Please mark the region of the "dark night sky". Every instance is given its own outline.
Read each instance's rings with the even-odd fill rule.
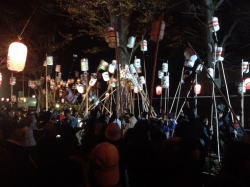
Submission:
[[[33,17],[30,24],[23,35],[25,43],[29,46],[29,54],[27,64],[27,68],[37,67],[42,64],[47,51],[45,47],[41,48],[44,43],[63,41],[63,38],[58,34],[58,30],[74,31],[70,24],[66,23],[64,17],[59,15],[61,13],[57,10],[50,12],[51,6],[50,1],[34,0],[9,0],[0,2],[0,24],[1,28],[0,33],[0,37],[1,41],[0,46],[0,57],[3,58],[7,53],[8,44],[17,38],[16,37],[21,30],[26,20],[32,12],[34,8],[38,6],[39,2],[43,3],[42,7]],[[250,1],[244,0],[225,0],[225,1],[219,10],[216,15],[219,17],[221,29],[218,35],[220,40],[227,34],[231,25],[236,21],[239,21],[228,40],[228,44],[225,52],[226,56],[225,63],[229,73],[231,73],[235,76],[234,81],[238,76],[240,65],[240,61],[242,58],[250,60],[250,6]],[[88,36],[84,37],[81,37],[65,46],[54,54],[56,63],[63,65],[62,69],[66,77],[75,70],[80,68],[79,59],[82,57],[88,57],[91,64],[95,64],[94,68],[101,58],[111,61],[115,52],[111,49],[106,48],[107,44],[100,40],[96,41],[95,39]],[[174,77],[170,78],[175,82],[178,78],[183,62],[183,48],[170,48],[166,46],[168,42],[164,41],[160,45],[159,60],[160,62],[168,60],[170,64],[170,71]],[[104,48],[103,52],[94,55],[84,53],[83,51],[93,46],[100,46]],[[149,46],[149,51],[146,56],[147,62],[147,68],[151,69],[151,62],[153,55],[154,44],[150,41]],[[0,90],[0,97],[7,94],[4,90],[8,89],[8,79],[4,78],[4,84]],[[1,70],[4,74],[5,77],[10,74],[4,66]],[[177,23],[185,22],[184,17],[177,18],[175,17]],[[72,57],[74,53],[78,54],[78,58],[76,62],[73,62]],[[180,14],[173,11],[173,15],[177,15]],[[177,86],[173,83],[173,87]]]

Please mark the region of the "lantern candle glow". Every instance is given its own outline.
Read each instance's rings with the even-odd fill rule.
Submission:
[[[10,71],[19,72],[23,71],[25,66],[27,54],[27,46],[20,42],[14,42],[10,44],[8,51],[7,63],[7,67]]]

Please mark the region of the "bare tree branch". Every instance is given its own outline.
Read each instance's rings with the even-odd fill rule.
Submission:
[[[230,28],[228,34],[224,37],[222,42],[222,46],[225,47],[225,44],[227,40],[231,37],[233,31],[238,23],[239,22],[234,22],[232,26]]]
[[[215,6],[215,10],[216,10],[223,4],[224,0],[220,0]]]

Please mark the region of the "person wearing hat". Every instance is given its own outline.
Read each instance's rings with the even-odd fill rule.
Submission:
[[[113,143],[119,141],[121,138],[121,129],[119,125],[115,123],[112,123],[108,125],[105,130],[105,137],[107,140],[112,142]]]
[[[106,142],[102,142],[102,143],[97,144],[93,150],[92,151],[90,157],[90,162],[92,183],[94,187],[119,187],[120,176],[119,167],[119,155],[118,151],[116,147],[110,143]]]

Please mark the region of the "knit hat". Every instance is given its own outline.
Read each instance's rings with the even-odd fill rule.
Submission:
[[[118,124],[114,123],[112,123],[108,125],[105,131],[105,136],[108,140],[112,141],[116,141],[120,139],[121,137],[121,130]]]
[[[112,186],[118,184],[119,180],[119,154],[117,148],[113,145],[107,142],[102,142],[95,146],[95,147],[92,151],[91,158],[93,166],[93,172],[96,183],[101,186]]]

